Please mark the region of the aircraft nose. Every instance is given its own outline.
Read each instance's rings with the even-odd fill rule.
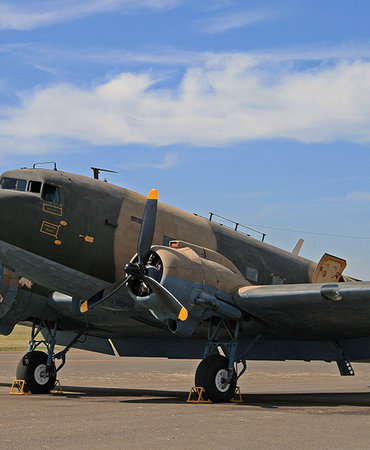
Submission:
[[[21,244],[30,241],[30,232],[33,228],[32,224],[36,218],[36,211],[35,207],[36,203],[39,203],[39,199],[31,194],[8,189],[0,189],[0,241],[21,247]]]

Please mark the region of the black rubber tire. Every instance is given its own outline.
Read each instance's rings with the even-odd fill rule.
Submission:
[[[236,379],[232,380],[227,390],[223,391],[218,388],[216,381],[217,374],[222,370],[227,370],[229,361],[226,357],[214,354],[216,355],[211,355],[202,360],[197,369],[195,376],[195,385],[198,387],[203,387],[205,390],[205,397],[213,402],[229,402],[234,396],[236,388]]]
[[[39,367],[41,365],[46,365],[47,359],[47,354],[43,352],[39,351],[34,351],[28,353],[24,355],[18,364],[16,371],[16,378],[20,380],[25,380],[26,384],[25,391],[29,391],[33,394],[46,394],[50,392],[50,390],[54,388],[56,379],[56,373],[54,363],[53,364],[52,371],[53,373],[45,384],[40,384],[35,377],[35,372]]]

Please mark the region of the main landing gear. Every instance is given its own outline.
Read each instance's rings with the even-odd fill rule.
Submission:
[[[29,391],[33,394],[47,394],[55,387],[57,372],[65,365],[66,354],[76,341],[81,337],[82,333],[77,335],[65,349],[57,353],[54,353],[57,329],[57,322],[54,323],[51,329],[49,322],[42,322],[39,324],[33,323],[31,338],[29,342],[28,352],[22,358],[18,364],[15,377],[19,380],[25,380],[25,391]],[[36,350],[41,345],[45,345],[47,352]],[[56,368],[55,359],[62,359],[62,363]],[[46,337],[42,337],[41,331],[44,331]],[[38,335],[41,339],[37,339]]]
[[[195,379],[195,385],[204,388],[206,397],[214,402],[228,402],[234,397],[237,381],[236,373],[233,371],[230,378],[228,369],[229,361],[225,356],[214,354],[203,359],[196,370]]]
[[[245,357],[252,346],[259,340],[262,335],[258,335],[243,352],[243,354],[238,353],[239,322],[235,322],[225,319],[212,318],[209,322],[208,335],[208,339],[203,359],[196,370],[195,379],[195,386],[204,388],[205,394],[205,399],[209,399],[213,402],[229,402],[235,395],[238,380],[245,372],[247,368]],[[238,374],[237,365],[239,362],[244,366]],[[219,347],[223,352],[225,356],[219,354]],[[222,334],[223,338],[217,339],[218,334]]]
[[[25,390],[29,391],[34,394],[40,394],[49,393],[54,387],[56,380],[56,370],[54,362],[48,367],[47,362],[48,354],[37,350],[26,353],[19,362],[16,371],[16,378],[19,380],[25,380]]]

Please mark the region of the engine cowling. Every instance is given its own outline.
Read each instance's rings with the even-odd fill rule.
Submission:
[[[170,292],[191,312],[196,306],[196,299],[205,294],[232,302],[232,294],[240,287],[249,284],[233,264],[221,255],[211,250],[202,248],[191,244],[175,241],[177,245],[168,247],[162,246],[152,246],[150,262],[146,269],[148,273]],[[165,318],[176,319],[149,289],[144,282],[128,284],[130,294],[138,303],[154,312],[157,318],[162,320]],[[177,328],[172,326],[171,332]]]

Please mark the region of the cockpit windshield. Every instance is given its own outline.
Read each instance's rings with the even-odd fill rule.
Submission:
[[[61,204],[60,188],[46,182],[42,183],[41,181],[28,180],[12,178],[8,177],[2,177],[0,180],[0,188],[3,189],[21,191],[35,193],[41,195],[42,200],[57,205]]]
[[[27,180],[11,178],[7,177],[3,177],[0,181],[0,185],[2,189],[7,189],[11,190],[24,191],[26,190],[27,182]]]

